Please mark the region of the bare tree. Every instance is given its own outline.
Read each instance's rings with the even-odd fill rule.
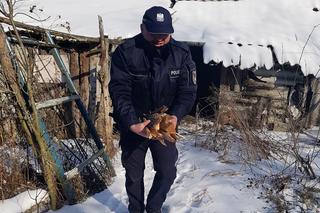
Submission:
[[[42,168],[48,188],[50,199],[52,209],[56,209],[58,204],[58,189],[56,179],[56,175],[54,167],[54,163],[49,151],[49,147],[45,142],[40,125],[40,120],[37,113],[32,86],[34,65],[34,61],[32,51],[28,52],[23,43],[20,35],[15,24],[14,17],[17,15],[23,13],[14,13],[15,7],[22,0],[6,0],[5,3],[1,2],[0,5],[0,13],[9,19],[14,35],[17,40],[19,47],[17,50],[16,56],[14,56],[12,50],[9,49],[5,33],[2,26],[0,30],[0,47],[1,51],[0,58],[0,63],[3,70],[5,70],[4,74],[12,91],[13,91],[18,107],[18,116],[26,136],[41,163]],[[24,95],[19,84],[19,78],[24,78],[25,80],[23,87],[27,94],[27,100]]]

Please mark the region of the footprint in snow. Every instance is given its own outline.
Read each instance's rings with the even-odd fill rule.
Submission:
[[[213,199],[212,198],[209,194],[207,190],[208,189],[203,189],[197,192],[193,193],[192,193],[190,201],[190,205],[193,207],[200,207],[208,205],[213,203]]]

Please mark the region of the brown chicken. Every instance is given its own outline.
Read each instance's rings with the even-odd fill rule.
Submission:
[[[169,115],[165,113],[168,109],[168,108],[164,106],[157,110],[157,111],[144,116],[146,120],[150,120],[150,123],[149,123],[146,128],[148,136],[149,134],[149,139],[156,140],[158,141],[165,146],[166,146],[165,141],[164,143],[165,140],[173,143],[177,142],[175,141],[180,138],[176,131],[175,125],[171,122],[170,121],[170,115]]]

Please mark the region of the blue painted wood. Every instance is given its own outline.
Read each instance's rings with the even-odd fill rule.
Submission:
[[[79,96],[77,95],[72,95],[74,96],[60,97],[62,98],[53,99],[42,102],[36,103],[36,108],[37,110],[50,107],[55,106],[62,104],[67,103],[74,100],[79,99]]]
[[[55,170],[59,180],[62,185],[65,195],[70,205],[75,203],[75,192],[72,186],[66,179],[64,174],[65,172],[63,166],[62,161],[57,154],[58,148],[57,144],[53,141],[48,132],[44,122],[42,118],[38,115],[40,128],[41,130],[41,134],[49,150],[51,156],[55,164]],[[14,65],[15,69],[18,74],[19,82],[20,87],[24,94],[24,99],[28,106],[29,99],[28,92],[26,89],[26,84],[25,79],[17,62],[16,59],[15,55],[12,49],[11,45],[8,40],[6,40],[8,49],[9,49],[11,58]]]
[[[42,135],[47,144],[50,153],[52,158],[55,163],[55,170],[58,176],[58,178],[61,184],[62,184],[63,190],[67,199],[69,204],[73,204],[76,202],[75,197],[75,191],[74,189],[67,179],[65,175],[65,170],[64,170],[62,161],[57,152],[59,148],[58,148],[57,144],[53,141],[47,130],[45,123],[41,118],[39,118],[39,122]]]

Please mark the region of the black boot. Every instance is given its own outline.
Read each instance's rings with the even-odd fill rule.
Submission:
[[[147,210],[149,209],[145,210],[148,212],[146,213],[162,213],[161,209],[156,210],[152,209]]]

